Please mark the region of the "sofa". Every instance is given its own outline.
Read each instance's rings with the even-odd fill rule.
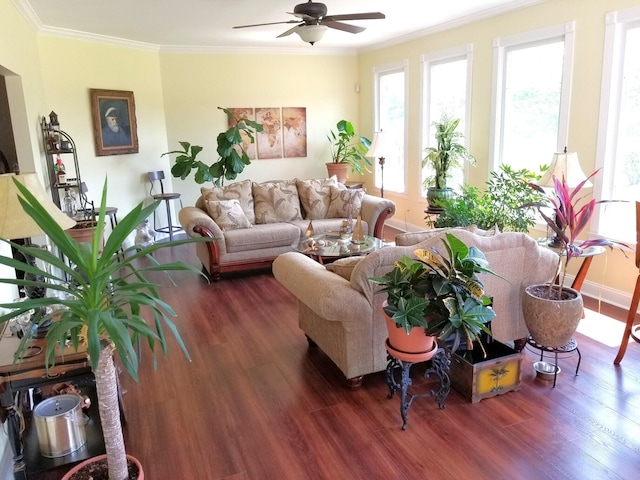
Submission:
[[[273,273],[276,279],[297,298],[299,310],[299,325],[311,345],[317,345],[340,369],[352,387],[360,385],[363,375],[385,370],[387,363],[387,353],[385,347],[387,332],[381,306],[387,295],[368,279],[382,276],[393,268],[393,263],[404,255],[412,256],[416,248],[432,248],[443,249],[442,237],[448,230],[466,244],[478,247],[487,257],[489,268],[505,279],[489,275],[481,275],[486,294],[493,298],[493,306],[496,316],[491,325],[493,337],[504,343],[522,339],[528,334],[521,310],[521,298],[524,288],[531,284],[550,281],[554,278],[557,266],[558,254],[538,245],[536,241],[526,234],[510,232],[486,236],[469,229],[444,229],[407,237],[420,242],[410,246],[387,246],[362,258],[352,257],[324,266],[300,253],[284,253],[273,262]]]
[[[315,235],[339,230],[344,220],[361,216],[364,233],[381,238],[385,220],[395,213],[395,205],[392,201],[366,194],[363,189],[349,189],[332,178],[304,180],[298,179],[257,183],[247,180],[233,183],[223,187],[201,188],[201,195],[193,206],[183,207],[179,213],[179,221],[189,237],[205,236],[216,240],[196,244],[196,252],[205,272],[214,280],[218,280],[223,273],[235,271],[269,267],[275,258],[282,253],[293,251],[293,243],[299,240],[311,223]]]

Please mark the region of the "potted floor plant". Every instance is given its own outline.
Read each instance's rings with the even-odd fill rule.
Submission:
[[[203,147],[182,141],[179,143],[183,149],[163,153],[161,156],[173,154],[177,154],[176,161],[171,170],[172,175],[183,180],[188,177],[192,170],[196,170],[194,177],[195,183],[201,184],[210,181],[219,187],[223,184],[225,179],[232,181],[252,162],[243,146],[245,142],[254,143],[254,132],[263,132],[263,124],[244,118],[235,118],[235,123],[227,130],[218,134],[217,139],[217,152],[219,156],[217,161],[209,165],[195,158],[202,151]],[[233,118],[232,111],[219,107],[229,118]]]
[[[480,338],[483,332],[490,334],[487,324],[495,317],[490,298],[485,294],[483,285],[478,276],[481,273],[496,275],[488,266],[487,260],[482,252],[474,246],[469,247],[451,233],[446,233],[443,241],[446,254],[442,255],[436,250],[417,249],[414,253],[417,259],[405,256],[395,264],[394,268],[382,277],[369,278],[372,283],[382,286],[382,291],[387,293],[386,303],[383,307],[384,313],[389,319],[390,342],[395,349],[407,352],[409,347],[402,344],[393,345],[393,341],[399,342],[410,335],[435,337],[452,343],[451,351],[456,351],[461,343],[469,345]]]
[[[424,180],[423,188],[427,189],[427,200],[430,208],[439,211],[438,200],[453,197],[453,189],[447,186],[447,180],[451,175],[451,169],[462,166],[462,160],[475,165],[475,159],[459,140],[463,138],[463,134],[457,131],[460,119],[448,117],[445,113],[439,122],[434,122],[436,146],[426,148],[421,168],[429,167],[433,173]]]
[[[365,156],[372,142],[366,137],[356,134],[353,124],[346,120],[340,120],[336,126],[337,131],[330,131],[328,138],[331,144],[331,153],[332,161],[326,164],[329,176],[336,175],[339,183],[345,183],[347,176],[347,172],[349,168],[359,174],[370,171],[371,161]]]
[[[604,246],[623,250],[629,248],[626,244],[602,238],[579,240],[578,238],[589,223],[596,206],[613,200],[587,200],[582,191],[586,183],[598,173],[598,169],[572,189],[568,185],[565,178],[559,179],[553,176],[554,186],[550,192],[546,192],[543,188],[533,183],[529,184],[531,188],[544,195],[544,201],[525,204],[521,207],[536,207],[547,225],[556,235],[557,248],[560,254],[558,262],[559,277],[557,283],[552,280],[546,284],[532,285],[526,288],[523,298],[523,315],[530,334],[536,342],[546,347],[561,348],[567,344],[575,332],[583,312],[583,302],[580,292],[564,285],[568,264],[572,259],[581,255],[586,248],[597,246]]]
[[[43,287],[58,295],[0,304],[8,312],[0,316],[0,324],[31,310],[45,309],[41,322],[57,316],[46,333],[46,364],[50,366],[55,362],[55,345],[69,341],[77,350],[82,338],[86,339],[86,345],[91,367],[95,376],[100,418],[103,429],[109,480],[122,480],[136,477],[129,477],[121,425],[117,391],[117,376],[113,358],[115,352],[126,371],[136,380],[140,350],[146,343],[153,356],[167,352],[166,329],[175,337],[185,356],[190,356],[170,316],[176,315],[171,306],[162,301],[158,285],[146,279],[148,273],[184,270],[202,274],[197,267],[181,262],[161,264],[151,255],[158,249],[200,240],[190,239],[154,243],[144,247],[135,246],[125,250],[124,255],[117,255],[121,245],[140,223],[151,215],[159,202],[144,207],[141,203],[119,221],[102,248],[107,192],[107,183],[105,179],[97,225],[90,243],[79,243],[72,239],[53,219],[31,193],[20,182],[15,182],[21,194],[20,202],[27,214],[36,221],[50,241],[68,261],[47,250],[8,242],[18,251],[36,258],[53,267],[50,271],[0,255],[0,264],[37,276],[40,280],[0,278],[0,282],[26,287]],[[20,358],[28,345],[30,335],[25,335],[15,358]],[[59,270],[68,281],[61,282],[55,272]],[[62,307],[46,311],[51,306]]]

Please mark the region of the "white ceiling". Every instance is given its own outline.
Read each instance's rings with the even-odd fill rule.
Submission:
[[[79,38],[85,38],[112,43],[129,43],[143,47],[170,49],[186,48],[230,50],[272,50],[312,52],[329,51],[353,52],[395,42],[402,38],[417,37],[431,30],[454,25],[524,7],[546,0],[325,0],[329,15],[380,11],[386,15],[385,20],[346,21],[367,28],[363,33],[355,34],[329,29],[320,42],[313,46],[304,43],[296,34],[281,38],[275,37],[293,26],[284,24],[241,29],[231,29],[236,25],[287,21],[296,18],[288,14],[300,0],[11,0],[40,33]]]

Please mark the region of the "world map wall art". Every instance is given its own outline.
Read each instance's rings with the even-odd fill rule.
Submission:
[[[247,153],[250,159],[269,159],[307,157],[306,107],[265,107],[263,108],[227,108],[231,114],[228,119],[228,127],[234,126],[238,119],[244,118],[255,121],[263,125],[264,132],[254,133],[255,143],[251,143],[249,137],[243,138],[243,147]],[[243,137],[247,135],[243,133]]]

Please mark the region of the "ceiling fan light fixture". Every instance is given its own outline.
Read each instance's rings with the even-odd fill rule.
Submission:
[[[328,27],[324,25],[303,25],[296,29],[296,32],[304,42],[310,43],[312,45],[318,41],[321,40],[324,34]]]

